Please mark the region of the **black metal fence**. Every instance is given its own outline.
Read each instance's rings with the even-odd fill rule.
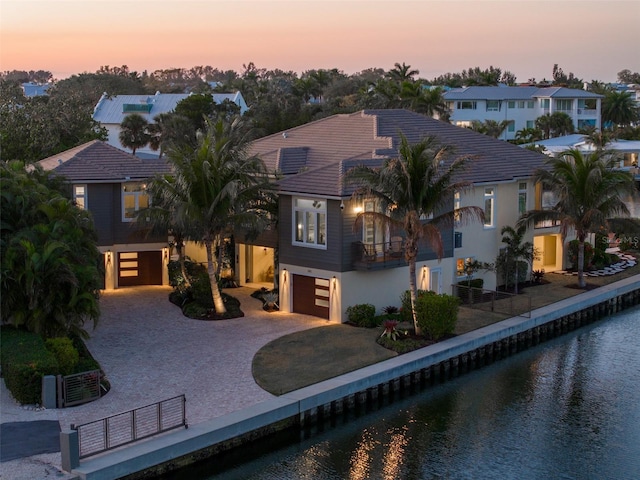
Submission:
[[[187,428],[185,409],[186,398],[185,394],[139,408],[118,414],[99,420],[80,425],[71,425],[71,429],[76,430],[78,434],[79,450],[79,458],[83,458],[125,445],[157,434],[183,426]]]
[[[452,286],[452,295],[460,297],[462,306],[474,308],[481,310],[505,314],[513,316],[521,316],[529,318],[531,315],[531,297],[526,294],[520,294],[516,295],[508,292],[503,292],[456,284]]]
[[[100,370],[94,370],[66,376],[58,375],[57,379],[58,385],[57,389],[58,395],[57,403],[59,408],[77,405],[89,402],[97,399],[101,397]]]

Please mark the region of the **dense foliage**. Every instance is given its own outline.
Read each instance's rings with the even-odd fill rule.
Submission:
[[[434,292],[428,291],[417,297],[416,310],[419,325],[425,335],[435,341],[437,341],[445,336],[453,334],[455,329],[460,301],[458,297],[445,294],[437,294]]]
[[[100,314],[98,298],[103,276],[101,270],[101,255],[96,246],[96,235],[90,214],[76,206],[62,194],[56,181],[51,179],[40,169],[26,170],[21,162],[0,163],[0,193],[2,216],[0,250],[1,254],[0,285],[1,318],[3,323],[11,323],[47,337],[63,336],[73,334],[89,336],[84,328],[86,321],[97,323]]]

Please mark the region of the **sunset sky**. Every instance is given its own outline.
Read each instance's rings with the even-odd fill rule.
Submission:
[[[300,73],[308,69],[337,68],[349,74],[373,67],[392,69],[395,62],[408,64],[420,71],[420,77],[430,79],[448,72],[458,72],[470,67],[499,67],[515,74],[518,80],[551,78],[553,63],[585,80],[615,81],[617,72],[624,69],[640,71],[639,39],[640,1],[510,0],[431,1],[373,0],[258,0],[210,1],[174,0],[0,0],[0,70],[50,70],[58,80],[81,72],[95,72],[101,65],[126,66],[137,71],[204,65],[241,72],[243,64],[253,62],[260,68],[290,70]]]

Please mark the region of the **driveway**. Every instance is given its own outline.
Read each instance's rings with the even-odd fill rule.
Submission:
[[[263,345],[285,334],[329,324],[326,320],[303,315],[265,312],[260,301],[249,296],[255,289],[247,287],[226,290],[240,300],[245,317],[220,321],[201,321],[184,317],[179,308],[168,301],[169,287],[135,287],[104,292],[101,301],[102,315],[98,326],[87,342],[87,346],[101,365],[111,385],[111,391],[98,401],[75,407],[57,410],[62,429],[73,423],[83,423],[146,405],[185,393],[187,401],[186,406],[187,421],[192,425],[268,399],[273,396],[262,389],[254,382],[251,368],[253,356]]]

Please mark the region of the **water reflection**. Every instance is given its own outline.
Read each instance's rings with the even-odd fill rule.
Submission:
[[[628,479],[637,478],[640,471],[640,405],[637,394],[640,389],[640,308],[636,308],[446,383],[431,387],[422,392],[302,441],[263,455],[255,460],[221,468],[220,462],[213,461],[205,468],[192,469],[170,478],[231,479],[352,479],[557,479]]]

